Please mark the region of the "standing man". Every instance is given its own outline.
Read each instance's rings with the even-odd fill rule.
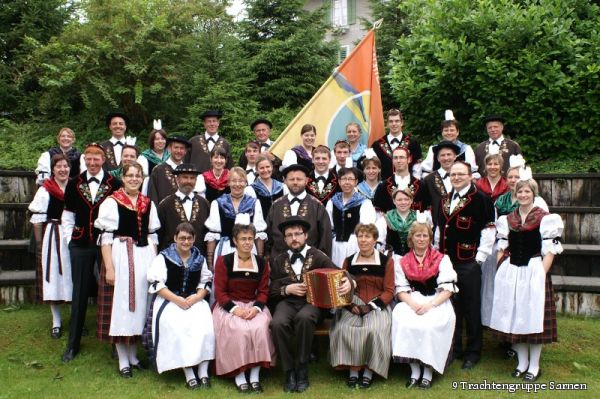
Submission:
[[[442,141],[433,148],[433,155],[440,167],[427,175],[421,182],[423,209],[427,209],[431,206],[431,213],[434,226],[437,226],[437,219],[441,202],[452,190],[452,186],[450,176],[450,170],[455,161],[460,150],[459,146],[450,141]]]
[[[161,226],[159,233],[159,246],[161,250],[167,248],[173,241],[176,231],[178,225],[185,222],[189,223],[193,226],[195,233],[195,246],[203,251],[201,252],[206,254],[205,247],[204,238],[206,231],[204,224],[209,214],[210,206],[207,200],[194,192],[197,181],[197,177],[200,172],[193,164],[184,163],[177,166],[173,173],[175,177],[178,189],[175,193],[167,196],[160,203],[157,210]]]
[[[485,158],[490,152],[490,147],[496,147],[496,151],[492,150],[492,153],[498,153],[502,155],[504,162],[502,171],[502,175],[505,176],[510,165],[509,159],[511,155],[517,155],[522,153],[519,144],[503,136],[504,125],[505,121],[503,117],[498,115],[490,115],[485,120],[485,124],[488,135],[489,136],[487,140],[480,143],[476,148],[475,153],[475,157],[481,177],[484,177],[486,173],[485,168]]]
[[[312,154],[313,158],[314,170],[310,173],[306,190],[314,197],[326,207],[327,203],[336,192],[340,191],[338,180],[335,167],[330,169],[330,161],[331,154],[329,148],[323,145],[319,145],[313,150]]]
[[[268,119],[260,118],[252,122],[250,126],[255,136],[255,141],[260,145],[260,154],[268,157],[271,161],[273,165],[273,170],[274,178],[280,179],[279,171],[281,166],[282,161],[270,152],[270,148],[273,142],[270,138],[272,127],[272,123]],[[247,161],[245,154],[241,154],[239,160],[239,166],[246,169]]]
[[[490,199],[478,190],[471,182],[472,174],[470,165],[459,160],[449,169],[452,188],[449,196],[442,199],[437,218],[438,223],[435,234],[440,252],[448,255],[458,276],[457,285],[460,292],[453,298],[456,315],[456,323],[454,339],[453,358],[464,358],[462,369],[472,369],[480,359],[482,344],[481,301],[481,265],[490,254],[495,240],[494,209]],[[462,335],[463,317],[465,321],[467,340],[463,351]]]
[[[62,217],[62,222],[64,233],[69,245],[72,269],[73,291],[71,307],[71,318],[67,348],[62,358],[62,362],[70,362],[79,353],[81,337],[86,315],[89,292],[94,278],[95,265],[101,260],[100,251],[96,243],[100,232],[92,226],[98,215],[98,210],[101,203],[116,190],[121,187],[121,183],[102,169],[105,159],[104,149],[99,145],[94,143],[87,146],[84,152],[84,160],[87,170],[68,182],[65,191],[65,207]]]
[[[413,201],[412,208],[416,210],[422,210],[421,187],[422,183],[409,173],[409,168],[412,158],[408,149],[404,147],[399,146],[393,152],[392,160],[394,168],[394,174],[385,179],[376,189],[372,201],[375,208],[379,211],[385,213],[395,208],[393,197],[393,192],[397,189],[403,190],[407,188],[413,192]]]
[[[316,199],[305,191],[308,178],[308,169],[299,164],[292,164],[282,171],[289,193],[275,201],[269,211],[267,218],[267,232],[271,248],[270,259],[274,259],[278,255],[286,251],[286,245],[283,234],[277,227],[290,216],[296,216],[306,221],[309,225],[307,244],[320,250],[329,256],[331,252],[332,238],[331,223],[325,207]]]
[[[306,298],[307,289],[303,276],[308,271],[320,268],[332,268],[336,267],[328,256],[319,250],[306,244],[311,226],[305,219],[292,216],[278,225],[278,231],[284,238],[287,249],[273,259],[270,274],[271,283],[269,296],[275,307],[271,324],[271,329],[275,346],[285,374],[284,392],[303,392],[309,387],[308,370],[308,364],[316,326],[321,319],[321,311],[316,307],[307,303]]]
[[[167,139],[170,153],[170,157],[164,163],[154,167],[150,176],[148,186],[148,197],[153,201],[156,206],[166,197],[176,192],[178,188],[174,171],[182,163],[188,151],[191,147],[190,143],[183,137],[179,136],[174,136]]]
[[[396,148],[401,147],[408,149],[412,157],[408,170],[412,172],[415,165],[418,169],[422,156],[421,149],[419,143],[408,135],[402,132],[404,121],[402,113],[397,109],[390,109],[387,114],[387,124],[389,131],[388,135],[381,138],[373,143],[372,147],[382,164],[381,177],[385,179],[393,175],[394,171],[392,157],[393,152]]]
[[[195,164],[202,174],[211,168],[210,157],[211,151],[216,147],[222,147],[227,154],[226,168],[230,170],[233,165],[231,154],[230,144],[226,139],[219,135],[218,130],[222,115],[221,111],[215,110],[207,110],[201,115],[205,130],[204,134],[194,136],[190,139],[191,149],[187,157],[187,162]]]
[[[100,143],[103,148],[106,155],[106,161],[103,168],[107,171],[110,171],[119,168],[121,162],[121,158],[123,147],[125,144],[124,137],[125,139],[125,133],[129,124],[129,119],[126,114],[119,112],[112,112],[105,117],[107,127],[108,127],[111,132],[112,136],[110,139]]]

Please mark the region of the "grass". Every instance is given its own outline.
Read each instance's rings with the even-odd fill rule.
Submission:
[[[57,341],[49,338],[50,312],[48,307],[41,305],[27,305],[22,307],[8,307],[0,312],[0,398],[180,398],[199,397],[222,398],[240,397],[230,379],[212,378],[212,391],[189,391],[185,388],[183,373],[179,370],[158,375],[152,371],[134,372],[134,378],[126,381],[117,376],[117,362],[111,359],[109,345],[97,341],[92,334],[82,340],[82,352],[76,359],[68,364],[61,363],[60,358],[66,344],[66,336]],[[354,398],[503,398],[533,395],[537,398],[563,398],[600,397],[600,319],[560,316],[558,320],[560,342],[545,347],[542,353],[542,376],[537,383],[587,383],[587,391],[540,390],[536,394],[520,392],[512,394],[505,390],[463,390],[460,381],[472,383],[493,382],[515,383],[509,373],[516,367],[513,361],[503,359],[496,343],[486,332],[483,359],[472,371],[463,371],[457,362],[452,363],[444,376],[435,375],[432,389],[428,391],[417,390],[409,391],[404,387],[409,371],[408,366],[392,364],[388,380],[376,379],[370,390],[351,390],[345,387],[346,372],[333,371],[326,359],[327,341],[320,338],[321,360],[310,366],[311,387],[304,395],[282,393],[283,374],[278,368],[262,373],[261,378],[266,392],[261,397]],[[88,312],[88,326],[94,326],[95,307]],[[65,306],[64,313],[69,313]]]

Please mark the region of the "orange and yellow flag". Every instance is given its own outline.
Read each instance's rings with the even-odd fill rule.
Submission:
[[[368,33],[297,115],[280,135],[271,147],[271,152],[282,158],[285,151],[301,143],[300,131],[303,125],[309,123],[315,125],[317,132],[316,144],[323,144],[332,148],[336,141],[346,138],[345,128],[348,123],[355,122],[359,124],[363,133],[361,142],[370,146],[376,140],[384,135],[384,124],[375,43],[375,32],[373,28]]]

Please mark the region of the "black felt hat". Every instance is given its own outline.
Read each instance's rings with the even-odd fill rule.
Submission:
[[[447,140],[443,140],[433,147],[434,156],[436,159],[438,154],[441,149],[446,148],[450,149],[455,152],[456,155],[460,154],[460,147],[452,142]]]
[[[307,177],[309,176],[310,172],[306,167],[300,164],[293,164],[289,166],[282,170],[282,175],[285,179],[286,178],[288,173],[294,171],[300,171],[304,172]]]
[[[116,111],[110,113],[105,116],[105,122],[107,126],[111,126],[110,125],[111,122],[114,117],[118,117],[122,118],[125,122],[126,126],[130,125],[129,124],[129,118],[126,114],[121,112]]]
[[[284,233],[285,229],[292,226],[302,226],[305,231],[309,230],[311,226],[309,222],[302,218],[297,216],[293,216],[289,217],[284,221],[278,225],[279,230],[283,233]]]
[[[200,170],[194,164],[190,163],[183,163],[179,165],[178,165],[174,171],[173,174],[175,175],[186,174],[194,174],[196,175],[201,174]]]
[[[252,122],[250,126],[252,131],[253,129],[254,131],[255,126],[259,124],[264,124],[268,125],[271,130],[273,126],[271,122],[267,119],[263,118],[259,118]]]
[[[490,122],[495,122],[495,121],[505,124],[505,118],[500,115],[494,114],[496,115],[490,115],[485,118],[484,123],[485,124],[489,123]]]
[[[201,114],[201,118],[204,119],[208,117],[212,117],[221,118],[222,116],[222,112],[219,110],[206,110]]]
[[[169,144],[173,142],[176,142],[184,144],[188,149],[192,147],[191,143],[184,137],[183,136],[179,136],[175,135],[177,136],[171,136],[167,138],[167,144]]]

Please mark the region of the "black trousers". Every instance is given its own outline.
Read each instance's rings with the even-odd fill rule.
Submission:
[[[96,262],[100,263],[100,250],[97,246],[83,247],[69,245],[72,272],[73,290],[71,308],[71,318],[67,348],[79,353],[82,332],[86,316],[87,306],[94,280],[94,270]]]
[[[321,319],[321,313],[320,309],[306,303],[300,301],[284,300],[277,304],[271,323],[271,329],[274,342],[281,365],[284,371],[295,369],[301,364],[306,364],[309,360],[315,330],[317,325]]]
[[[453,352],[458,355],[462,354],[465,360],[470,360],[476,362],[480,360],[482,347],[481,301],[481,266],[475,262],[470,263],[454,264],[454,268],[458,275],[457,284],[459,290],[458,294],[453,296],[453,303],[456,315],[456,324],[454,336],[454,345]],[[466,345],[463,351],[462,331],[463,333],[463,319],[466,326],[466,334],[467,338]]]

